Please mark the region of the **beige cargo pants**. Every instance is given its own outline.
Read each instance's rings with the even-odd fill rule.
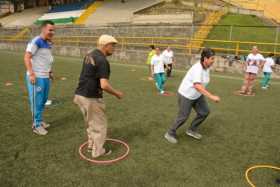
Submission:
[[[107,120],[105,114],[105,105],[102,99],[89,98],[78,95],[75,95],[74,99],[74,103],[78,105],[83,115],[85,123],[87,127],[88,143],[88,148],[93,150],[92,151],[92,157],[95,158],[105,154],[104,144],[106,140],[107,130]]]

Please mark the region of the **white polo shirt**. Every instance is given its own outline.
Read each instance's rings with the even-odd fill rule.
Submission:
[[[156,54],[152,57],[151,61],[151,65],[155,66],[154,67],[154,74],[160,73],[164,73],[165,72],[164,69],[164,63],[162,59],[162,56],[160,55],[156,55]]]
[[[257,74],[259,69],[259,66],[261,62],[265,61],[264,57],[262,56],[264,55],[259,54],[253,55],[255,54],[250,53],[247,58],[246,60],[247,66],[246,72],[248,73],[252,73]]]
[[[272,66],[276,65],[275,64],[274,60],[272,59],[274,58],[268,57],[265,59],[265,63],[263,68],[263,72],[272,73]]]
[[[209,69],[204,69],[201,64],[202,63],[198,62],[192,66],[188,71],[180,85],[178,90],[179,94],[180,94],[188,99],[193,100],[195,100],[199,98],[202,94],[194,88],[194,84],[196,83],[200,83],[201,84],[206,88],[210,81],[210,73]]]
[[[172,64],[173,60],[174,54],[172,50],[168,51],[169,50],[164,50],[162,54],[162,57],[165,64]]]

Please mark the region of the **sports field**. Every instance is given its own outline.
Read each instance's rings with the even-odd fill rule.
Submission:
[[[47,136],[41,137],[33,134],[31,130],[31,120],[23,78],[24,76],[23,54],[2,51],[0,63],[0,170],[0,187],[13,186],[98,186],[138,186],[160,186],[217,187],[248,187],[244,177],[245,170],[252,165],[261,164],[268,164],[279,166],[280,162],[279,135],[280,130],[279,105],[280,81],[274,80],[271,89],[263,91],[257,85],[257,93],[255,97],[242,97],[233,95],[233,91],[239,88],[241,84],[240,76],[213,74],[209,89],[221,97],[221,103],[215,104],[209,101],[212,114],[202,126],[200,131],[204,136],[200,142],[186,136],[184,132],[189,124],[189,122],[178,131],[179,141],[177,145],[170,144],[162,137],[174,119],[177,112],[176,96],[168,97],[159,96],[152,82],[146,80],[147,68],[143,66],[134,66],[112,63],[112,72],[111,81],[114,86],[125,92],[126,96],[122,102],[106,94],[107,113],[109,124],[109,137],[123,140],[129,143],[132,152],[126,160],[111,166],[99,166],[90,164],[80,159],[78,152],[79,145],[86,140],[85,128],[81,114],[77,106],[72,103],[73,96],[81,66],[81,59],[73,58],[56,57],[54,70],[57,80],[53,81],[50,98],[59,101],[56,106],[49,107],[45,114],[45,119],[52,125]],[[252,172],[252,179],[259,187],[266,187],[275,186],[274,180],[280,176],[279,172],[267,169],[261,169]],[[166,86],[167,90],[175,93],[184,73],[178,70],[173,78],[169,79]],[[115,146],[110,146],[119,154],[122,150]],[[12,82],[13,86],[5,86],[5,82]],[[64,76],[67,80],[60,80]]]

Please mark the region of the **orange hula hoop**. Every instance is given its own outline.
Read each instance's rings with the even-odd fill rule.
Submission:
[[[79,152],[80,156],[82,159],[94,164],[101,165],[108,165],[116,163],[123,160],[129,155],[130,149],[128,144],[123,141],[115,139],[106,139],[106,141],[109,141],[120,144],[124,147],[126,148],[126,152],[124,154],[117,158],[109,160],[98,160],[90,159],[83,154],[82,151],[84,147],[88,144],[88,142],[84,142],[79,148]]]

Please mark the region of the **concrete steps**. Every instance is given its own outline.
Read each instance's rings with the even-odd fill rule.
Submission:
[[[187,45],[187,49],[194,49],[199,50],[213,27],[213,25],[217,24],[220,21],[221,17],[226,13],[222,11],[217,11],[215,12],[211,12],[209,13],[204,21],[198,30],[194,35],[191,41]]]
[[[97,1],[95,2],[85,10],[82,14],[75,22],[75,24],[80,25],[86,24],[85,23],[86,21],[90,16],[91,15],[100,7],[102,6],[103,2],[99,1]]]

